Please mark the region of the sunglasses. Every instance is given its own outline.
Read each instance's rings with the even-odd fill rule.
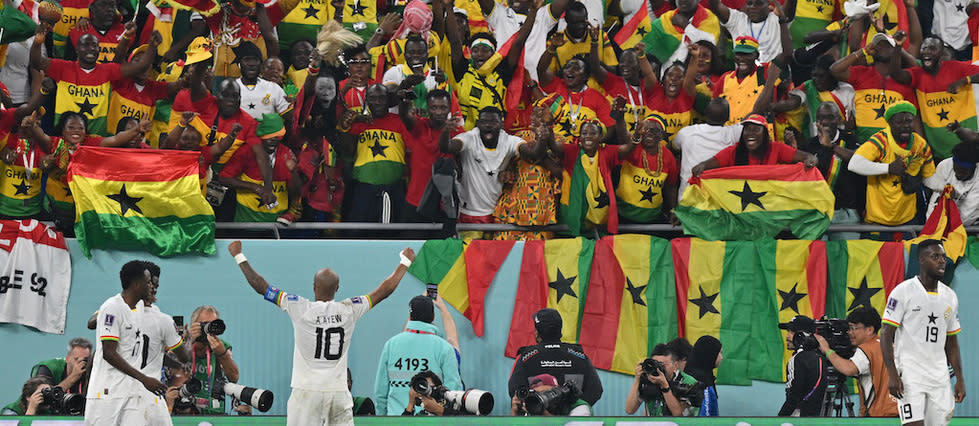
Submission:
[[[348,65],[357,64],[368,64],[371,62],[370,59],[366,58],[361,58],[363,59],[351,59],[347,61]]]

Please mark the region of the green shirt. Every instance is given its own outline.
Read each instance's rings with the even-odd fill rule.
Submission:
[[[193,361],[192,365],[193,377],[201,381],[202,385],[200,392],[196,393],[195,403],[201,415],[226,414],[226,398],[212,398],[212,382],[218,379],[226,380],[224,373],[220,366],[220,358],[217,356],[208,348],[204,355],[192,354]],[[232,345],[222,339],[221,340],[228,351],[232,350]],[[209,365],[207,355],[210,351],[210,363]]]
[[[664,412],[666,408],[663,398],[651,401],[646,401],[646,412],[648,416],[653,416],[657,417],[670,415]],[[680,370],[680,383],[687,385],[693,385],[697,383],[696,379],[684,372]],[[695,416],[699,413],[699,407],[689,406],[680,416],[686,417]]]
[[[24,415],[25,410],[21,408],[19,398],[18,400],[3,407],[0,411],[3,415],[11,415],[8,410],[13,412],[13,415]]]
[[[43,366],[47,368],[51,373],[52,380],[56,384],[64,380],[67,375],[67,362],[65,358],[56,358],[39,362],[32,367],[30,377],[37,377],[39,368]]]

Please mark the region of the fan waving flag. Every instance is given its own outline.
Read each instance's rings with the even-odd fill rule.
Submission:
[[[821,318],[825,312],[827,273],[827,257],[825,241],[793,240],[764,240],[756,242],[766,283],[775,289],[777,296],[778,323],[786,323],[798,314],[817,319]],[[794,352],[782,349],[782,365],[786,364]],[[787,332],[780,329],[783,341]]]
[[[834,210],[835,198],[828,185],[816,168],[805,169],[800,163],[792,165],[741,166],[707,170],[698,177],[692,178],[675,213],[682,223],[685,232],[709,240],[755,240],[773,237],[786,228],[790,229],[796,237],[803,239],[818,239],[826,230],[831,222]]]
[[[828,257],[834,260],[829,269],[829,279],[827,287],[826,314],[834,318],[843,318],[856,307],[865,306],[873,308],[882,314],[887,296],[895,286],[905,279],[904,245],[900,242],[885,242],[866,240],[851,240],[849,241],[831,241],[827,243]]]
[[[904,242],[909,251],[911,246],[928,239],[941,240],[947,256],[954,263],[966,253],[967,235],[961,220],[960,212],[955,202],[951,199],[954,188],[950,185],[946,185],[935,207],[917,238]]]
[[[588,292],[589,280],[595,241],[579,237],[580,238],[542,241],[529,241],[525,243],[517,292],[505,353],[509,357],[515,357],[518,349],[524,346],[535,344],[533,319],[533,314],[544,308],[552,308],[560,313],[563,321],[562,342],[578,343],[579,325]]]
[[[705,334],[717,337],[724,346],[724,361],[718,369],[717,380],[719,384],[748,385],[752,379],[781,381],[783,343],[778,328],[778,305],[773,287],[763,277],[762,262],[772,262],[773,254],[759,251],[753,241],[714,242],[698,239],[683,238],[672,240],[679,328],[680,335],[693,343]]]
[[[633,375],[637,361],[647,358],[653,346],[677,338],[676,296],[670,241],[645,235],[618,235],[603,238],[596,243],[588,295],[581,322],[580,344],[597,368]]]
[[[500,267],[512,248],[514,241],[475,240],[466,243],[457,239],[427,240],[407,272],[427,284],[437,284],[439,293],[444,300],[455,308],[472,322],[475,336],[481,337],[484,333],[484,304],[485,296]]]
[[[631,49],[639,43],[651,30],[651,22],[648,11],[647,2],[644,0],[638,11],[626,22],[623,25],[613,37],[613,41],[623,50]]]
[[[131,250],[144,250],[159,256],[170,256],[188,253],[199,253],[211,255],[215,253],[215,227],[213,210],[201,194],[199,176],[199,153],[173,150],[149,150],[95,147],[80,147],[73,156],[68,167],[68,182],[76,204],[76,217],[75,230],[82,252],[88,257],[92,248]]]

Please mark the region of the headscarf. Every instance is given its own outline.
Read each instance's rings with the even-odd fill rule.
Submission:
[[[428,42],[430,32],[433,20],[433,13],[423,1],[419,0],[413,0],[405,6],[403,14],[403,21],[394,34],[393,39],[399,39],[404,38],[409,32],[419,34]]]
[[[715,377],[713,372],[718,354],[721,352],[722,346],[721,342],[713,336],[706,335],[699,338],[695,344],[686,366],[685,372],[704,384],[708,386],[713,386],[715,382]]]

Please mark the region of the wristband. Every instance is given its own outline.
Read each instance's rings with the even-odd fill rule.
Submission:
[[[234,258],[237,263],[239,265],[247,261],[247,259],[243,253],[240,253],[236,255],[235,254]]]
[[[670,392],[671,390],[670,386],[665,388],[661,388],[661,393],[665,394]]]
[[[410,267],[412,263],[412,261],[406,257],[403,253],[399,253],[400,259],[400,264],[405,266],[406,267]]]
[[[832,349],[830,349],[830,350],[826,352],[826,356],[828,357],[830,355],[835,353],[836,352]]]

